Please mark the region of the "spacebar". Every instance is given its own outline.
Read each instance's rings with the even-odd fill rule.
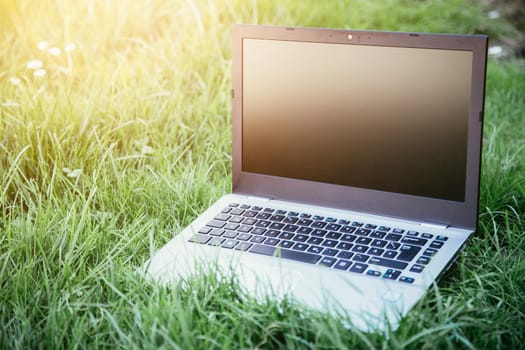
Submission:
[[[250,249],[250,253],[251,252],[264,255],[274,256],[279,256],[283,258],[298,261],[314,264],[320,260],[321,256],[319,255],[297,251],[279,248],[275,248],[277,247],[256,244]]]

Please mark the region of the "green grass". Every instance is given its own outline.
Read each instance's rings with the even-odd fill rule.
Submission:
[[[415,31],[487,33],[496,38],[514,31],[503,19],[488,21],[485,10],[465,0],[443,1],[315,1],[311,0],[249,1],[234,0],[184,1],[104,1],[86,0],[70,2],[0,0],[0,348],[270,348],[369,348],[404,348],[423,349],[446,348],[524,348],[525,308],[525,74],[523,60],[491,60],[488,66],[479,232],[448,275],[415,308],[396,331],[387,336],[347,331],[340,320],[306,310],[292,301],[258,303],[238,290],[226,277],[212,276],[169,288],[146,283],[134,270],[217,198],[231,189],[230,127],[231,23],[251,23]],[[43,40],[60,48],[73,41],[77,49],[54,56],[36,47]],[[47,74],[36,78],[25,65],[32,59],[40,59]],[[21,79],[18,85],[12,84],[11,77]]]

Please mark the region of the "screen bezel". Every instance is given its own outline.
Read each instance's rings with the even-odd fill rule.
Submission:
[[[275,199],[363,212],[472,229],[476,229],[478,214],[480,164],[482,126],[484,99],[487,37],[480,35],[459,35],[363,31],[248,25],[235,25],[233,29],[233,46],[232,69],[233,76],[232,129],[232,192]],[[440,49],[467,50],[472,52],[473,56],[470,108],[468,124],[466,177],[465,188],[465,201],[461,202],[367,189],[246,172],[242,169],[242,44],[244,38],[258,39],[332,43],[352,45],[370,45]]]

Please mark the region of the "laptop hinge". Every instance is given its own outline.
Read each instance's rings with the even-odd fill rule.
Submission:
[[[436,229],[446,229],[451,226],[447,224],[432,223],[428,222],[422,222],[424,223],[420,223],[420,226]]]

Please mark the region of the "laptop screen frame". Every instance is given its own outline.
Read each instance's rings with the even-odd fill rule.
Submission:
[[[432,223],[476,230],[478,217],[479,199],[479,187],[481,163],[481,146],[485,88],[487,36],[479,35],[435,34],[345,30],[316,28],[282,27],[254,25],[233,25],[232,84],[232,192],[236,193],[273,199],[388,216],[421,222]],[[465,201],[461,202],[333,184],[253,173],[243,171],[242,162],[242,149],[243,93],[242,89],[243,47],[243,39],[256,39],[361,45],[439,49],[471,51],[473,56],[470,107],[468,119],[467,154],[465,188]]]

